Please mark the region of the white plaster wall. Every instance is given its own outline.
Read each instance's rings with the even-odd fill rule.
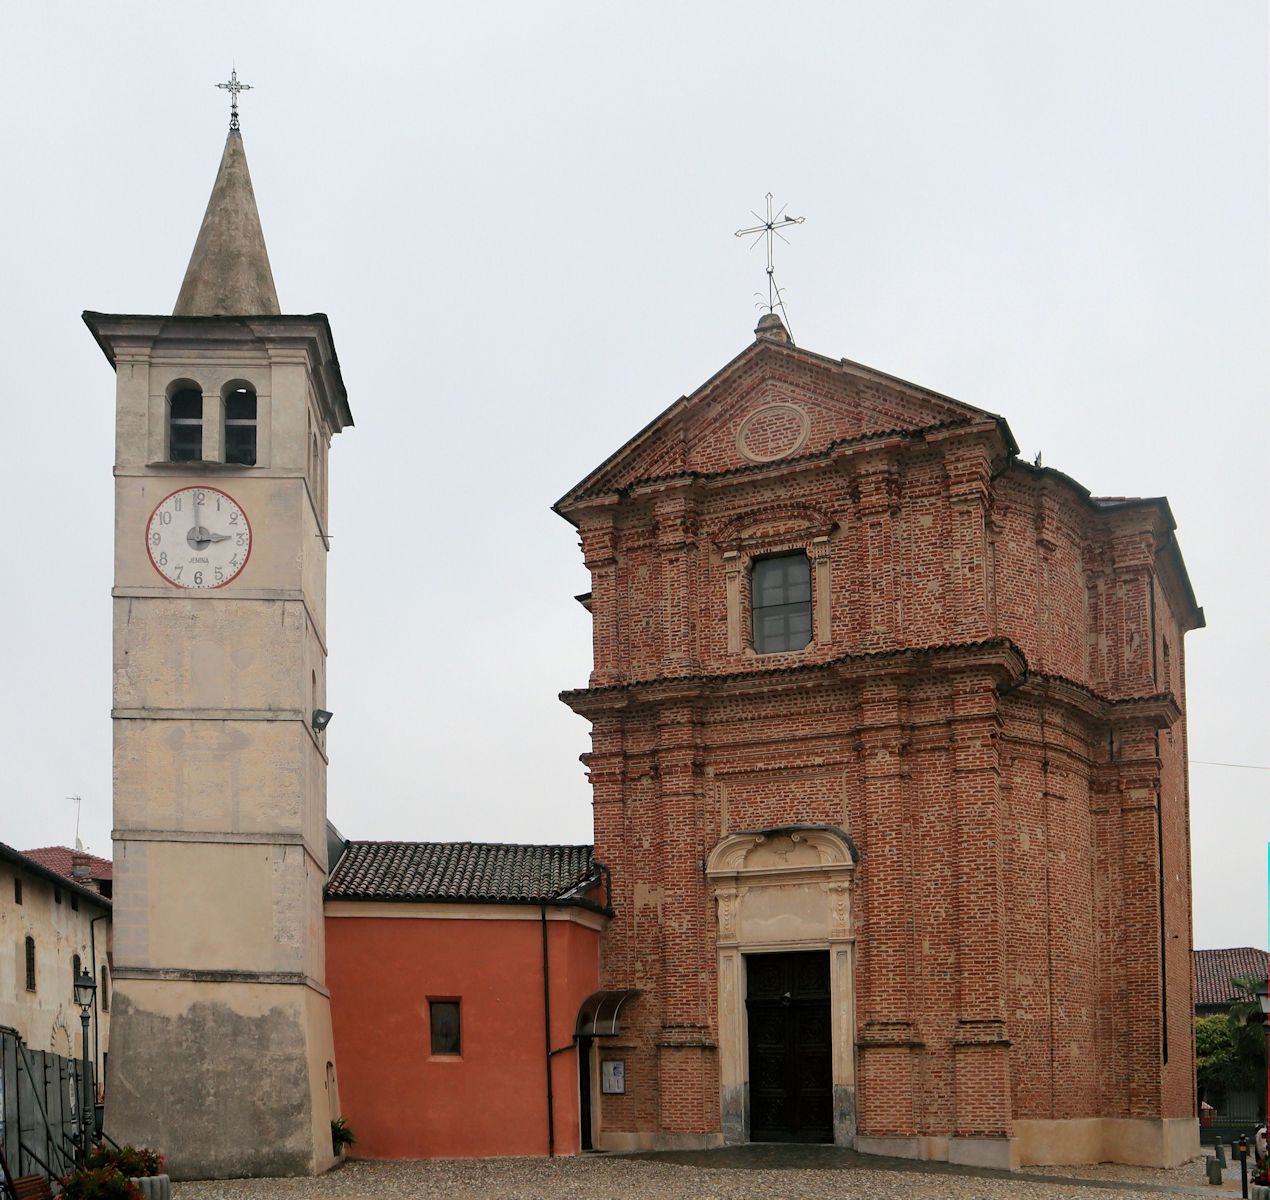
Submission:
[[[61,888],[62,903],[54,902],[54,885],[41,876],[0,861],[0,1024],[16,1029],[32,1049],[67,1053],[67,1036],[70,1040],[70,1057],[81,1056],[80,1012],[73,995],[73,955],[79,954],[84,967],[90,963],[90,920],[109,911],[81,896],[78,911],[73,908],[69,888]],[[110,947],[111,920],[97,922],[95,978],[100,982]],[[26,990],[25,939],[30,934],[36,941],[36,991]],[[101,1051],[108,1049],[110,1014],[98,1008],[98,1036]],[[15,903],[14,875],[23,880],[23,904]]]
[[[308,972],[315,962],[312,912],[321,919],[320,877],[302,846],[258,843],[164,841],[126,841],[115,863],[116,886],[142,908],[146,921],[122,923],[116,931],[116,955],[127,967],[147,970],[176,967],[189,971],[251,971],[267,973]]]

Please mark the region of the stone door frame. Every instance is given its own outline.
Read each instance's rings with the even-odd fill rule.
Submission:
[[[723,838],[706,857],[706,876],[718,909],[717,960],[721,1122],[724,1144],[748,1143],[750,1130],[749,1079],[745,954],[821,949],[829,952],[834,1143],[855,1146],[855,941],[850,894],[859,853],[847,833],[833,826],[793,826],[734,833]]]

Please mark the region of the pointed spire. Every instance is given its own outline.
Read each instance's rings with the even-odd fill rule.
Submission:
[[[213,189],[174,310],[175,316],[240,315],[280,314],[280,310],[240,131],[231,127]]]

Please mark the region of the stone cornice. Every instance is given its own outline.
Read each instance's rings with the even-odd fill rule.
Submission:
[[[945,674],[970,670],[994,675],[999,694],[1058,704],[1088,722],[1123,728],[1143,725],[1156,731],[1171,728],[1182,716],[1179,704],[1171,693],[1115,698],[1101,695],[1086,686],[1060,676],[1030,673],[1023,652],[1007,638],[841,656],[827,661],[738,672],[652,678],[564,691],[558,697],[576,713],[592,720],[635,707],[691,704],[714,699],[773,694],[887,678],[898,682],[934,672]]]
[[[1122,727],[1141,723],[1152,729],[1161,730],[1171,727],[1182,715],[1178,702],[1171,693],[1115,698],[1103,696],[1084,685],[1057,675],[1029,674],[1026,680],[1011,691],[1023,698],[1056,703],[1093,722]]]
[[[1001,435],[1001,420],[961,418],[921,427],[872,431],[830,442],[824,449],[771,462],[741,465],[714,472],[681,471],[634,481],[617,489],[588,492],[562,499],[554,509],[576,525],[584,513],[594,506],[619,504],[623,498],[641,499],[670,490],[693,488],[712,490],[741,479],[760,481],[765,478],[786,475],[791,471],[814,471],[832,467],[843,469],[860,455],[882,452],[890,453],[971,435]]]
[[[560,699],[578,714],[588,718],[638,705],[663,705],[806,689],[810,687],[838,686],[884,677],[900,680],[933,672],[948,673],[969,670],[989,673],[997,683],[1015,682],[1026,676],[1026,659],[1009,639],[1001,638],[978,642],[845,655],[827,661],[739,672],[648,679],[561,692]]]
[[[354,424],[327,315],[175,316],[137,314],[106,314],[85,310],[82,318],[113,368],[121,361],[142,361],[174,345],[221,354],[239,352],[249,347],[264,347],[271,361],[285,361],[289,353],[298,354],[307,365],[320,408],[334,433]]]

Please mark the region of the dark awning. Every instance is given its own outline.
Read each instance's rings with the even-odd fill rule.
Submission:
[[[620,1032],[620,1012],[627,1001],[641,993],[638,989],[599,990],[587,998],[580,1007],[575,1030],[575,1036],[606,1037],[617,1036]]]

